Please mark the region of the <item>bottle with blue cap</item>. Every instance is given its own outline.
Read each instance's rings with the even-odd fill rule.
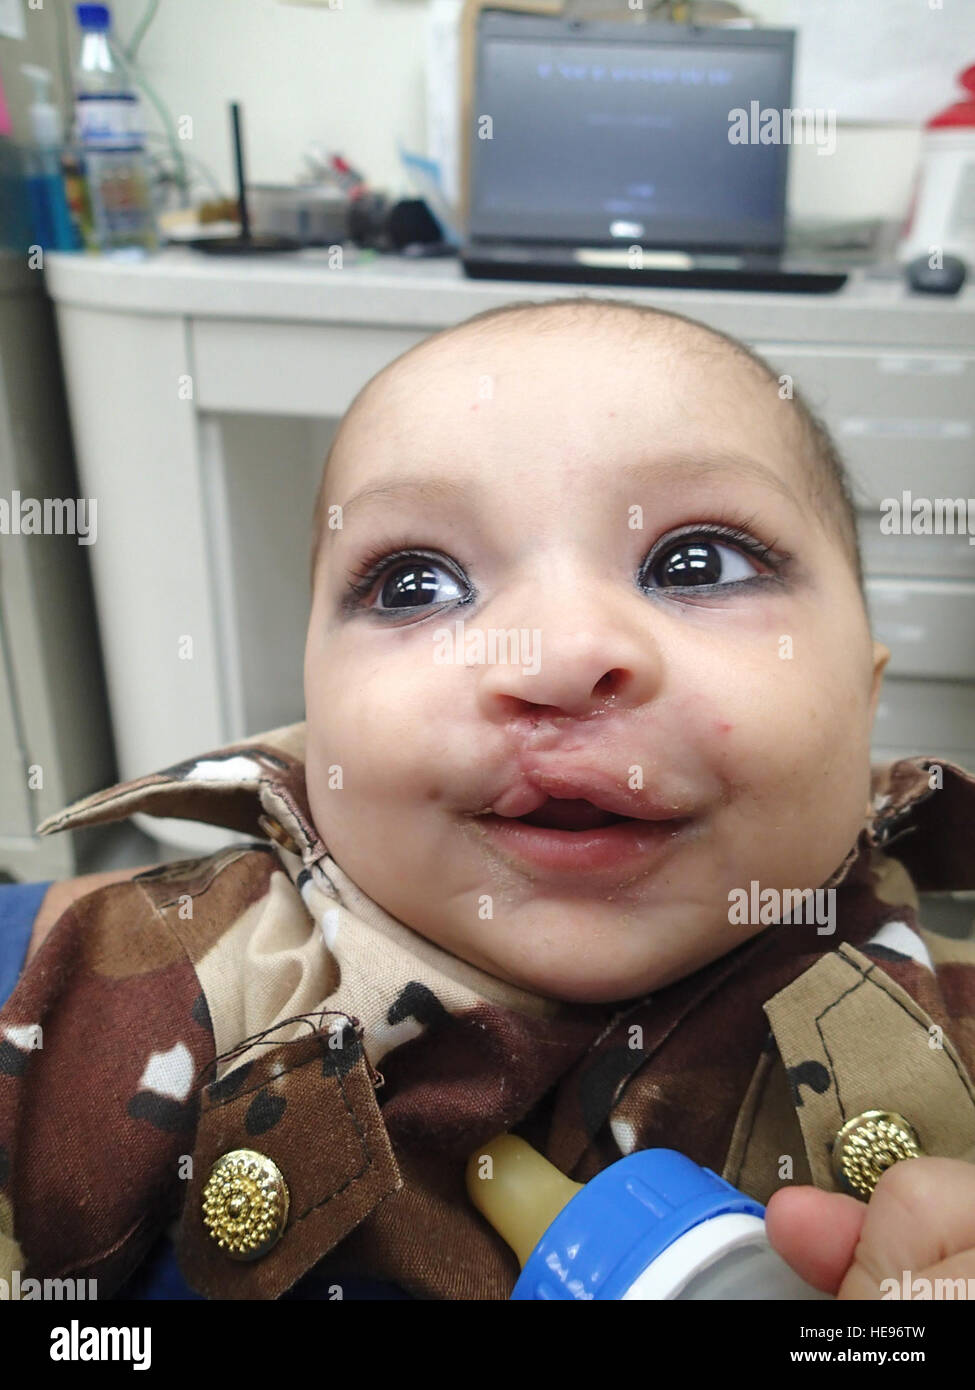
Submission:
[[[511,1297],[517,1300],[826,1300],[832,1297],[806,1284],[770,1246],[765,1232],[764,1207],[710,1171],[672,1149],[647,1149],[623,1157],[584,1185],[573,1182],[519,1137],[503,1133],[470,1156],[466,1171],[467,1191],[474,1205],[514,1250],[523,1268]]]
[[[107,4],[80,3],[75,6],[81,34],[81,51],[75,74],[75,140],[84,168],[90,217],[81,224],[89,250],[143,255],[158,248],[150,171],[145,148],[144,125],[141,104],[116,65],[109,39],[111,17]]]

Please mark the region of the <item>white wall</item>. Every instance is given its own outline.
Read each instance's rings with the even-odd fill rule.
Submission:
[[[426,3],[422,0],[342,0],[343,8],[291,6],[272,0],[164,0],[139,50],[139,64],[174,116],[192,115],[194,138],[191,150],[212,168],[229,196],[234,187],[227,102],[236,99],[243,104],[249,182],[287,183],[300,171],[302,149],[313,139],[341,152],[380,187],[399,183],[396,136],[414,150],[424,148],[424,56]],[[145,9],[145,0],[115,0],[111,6],[115,30],[128,41]],[[162,129],[147,102],[146,111],[149,129]]]
[[[175,115],[193,116],[193,152],[208,164],[229,195],[233,188],[227,104],[234,97],[244,104],[249,182],[289,182],[298,171],[306,142],[316,139],[343,152],[376,185],[397,193],[405,190],[396,153],[396,136],[412,149],[425,150],[425,86],[426,0],[342,0],[341,10],[324,4],[294,5],[272,0],[163,0],[138,54],[145,73]],[[872,128],[840,127],[835,154],[822,158],[810,144],[791,148],[790,211],[794,217],[900,217],[907,211],[920,135],[915,127]],[[147,0],[113,0],[115,28],[127,41],[144,12]],[[748,11],[770,25],[787,20],[789,0],[753,0]],[[159,122],[147,105],[149,129],[160,130]]]

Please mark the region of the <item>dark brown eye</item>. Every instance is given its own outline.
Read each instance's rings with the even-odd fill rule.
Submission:
[[[389,572],[379,591],[381,607],[387,609],[410,608],[450,601],[464,596],[462,591],[446,569],[431,562],[425,561],[400,564]],[[437,574],[447,577],[447,584],[442,583]]]
[[[705,587],[731,583],[755,577],[758,571],[753,561],[731,546],[700,538],[688,538],[667,545],[653,560],[647,572],[655,587]]]

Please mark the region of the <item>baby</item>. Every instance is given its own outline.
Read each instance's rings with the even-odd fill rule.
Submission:
[[[795,392],[740,343],[683,317],[612,300],[576,298],[491,311],[422,342],[373,378],[353,401],[330,451],[317,502],[304,682],[307,720],[303,770],[312,822],[331,859],[372,904],[460,962],[511,988],[511,997],[559,1001],[573,1018],[668,992],[765,932],[792,934],[793,951],[831,952],[838,943],[817,924],[774,912],[774,905],[842,881],[871,808],[870,735],[888,651],[872,639],[863,599],[854,510],[842,466],[825,431]],[[975,1276],[975,1166],[958,1158],[924,1156],[893,1165],[868,1203],[806,1185],[776,1192],[768,1207],[769,1238],[805,1279],[844,1298],[880,1298],[883,1278],[905,1271]],[[72,894],[64,885],[35,927],[32,956]],[[730,910],[756,885],[773,915]]]
[[[843,860],[859,832],[870,793],[869,737],[887,651],[871,639],[860,588],[854,512],[832,452],[766,367],[707,329],[654,310],[577,301],[482,316],[419,345],[366,385],[346,416],[329,457],[318,505],[313,597],[305,660],[308,792],[316,825],[344,870],[389,912],[455,954],[522,987],[565,1000],[593,1002],[635,997],[688,975],[762,928],[729,924],[729,893],[754,881],[779,890],[820,886]],[[538,663],[464,661],[472,631],[537,634]],[[436,660],[444,632],[453,638],[453,661]],[[329,787],[330,766],[342,765],[342,788]]]

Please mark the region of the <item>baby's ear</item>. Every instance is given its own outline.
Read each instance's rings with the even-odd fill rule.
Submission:
[[[873,723],[884,673],[891,655],[889,650],[883,643],[873,640],[873,668],[871,681],[870,708],[870,722]]]

